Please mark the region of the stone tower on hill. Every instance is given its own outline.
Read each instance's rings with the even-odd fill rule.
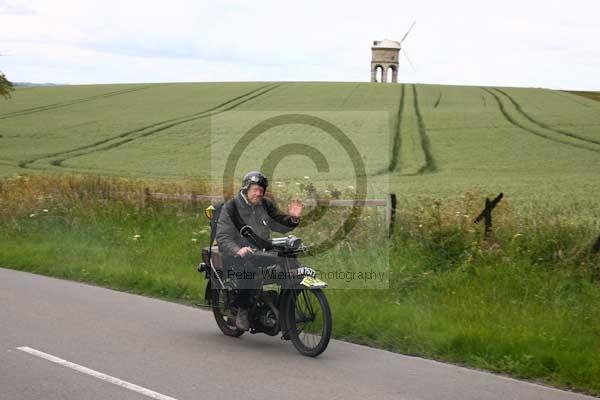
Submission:
[[[372,46],[371,75],[371,82],[387,82],[387,78],[390,70],[391,70],[391,83],[397,83],[399,54],[401,47],[401,43],[386,39],[382,41],[374,41]]]

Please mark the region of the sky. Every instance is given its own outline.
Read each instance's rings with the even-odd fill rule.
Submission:
[[[371,45],[374,40],[400,40],[415,20],[416,24],[402,45],[415,68],[401,54],[398,81],[437,84],[537,87],[580,90],[600,90],[600,22],[600,2],[592,0],[509,0],[489,2],[457,0],[450,2],[423,0],[413,2],[380,0],[365,2],[310,0],[290,2],[282,0],[171,0],[167,1],[109,0],[98,1],[78,0],[0,0],[0,60],[0,70],[13,82],[45,82],[79,84],[104,83],[240,81],[341,81],[368,82],[370,78]]]

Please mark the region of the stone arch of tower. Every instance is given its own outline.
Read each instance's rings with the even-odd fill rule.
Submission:
[[[385,78],[385,75],[386,71],[383,65],[379,64],[376,64],[372,66],[371,77],[371,81],[374,82],[383,82]]]
[[[397,83],[398,67],[396,63],[377,63],[372,65],[371,70],[371,82],[380,82],[384,83],[388,82]],[[377,74],[380,72],[377,70],[381,70],[381,75]],[[391,77],[388,76],[391,70]]]
[[[397,79],[398,69],[396,64],[389,64],[386,70],[386,77],[389,78],[390,70],[391,72],[391,82],[393,83],[397,83]]]

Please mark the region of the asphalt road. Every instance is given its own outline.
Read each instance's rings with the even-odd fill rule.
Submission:
[[[333,340],[326,351],[316,359],[300,356],[290,343],[276,337],[246,334],[237,340],[220,334],[210,312],[195,308],[91,286],[0,268],[0,400],[51,399],[237,399],[418,399],[478,399],[592,399],[585,396],[481,372]],[[59,358],[65,362],[44,358],[40,354]],[[133,391],[128,385],[137,387],[148,392]],[[32,355],[25,347],[41,353]]]

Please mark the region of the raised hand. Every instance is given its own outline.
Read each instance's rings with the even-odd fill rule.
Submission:
[[[302,214],[304,206],[304,205],[301,200],[297,199],[294,199],[289,203],[288,208],[288,214],[293,217],[296,218],[300,218]]]

